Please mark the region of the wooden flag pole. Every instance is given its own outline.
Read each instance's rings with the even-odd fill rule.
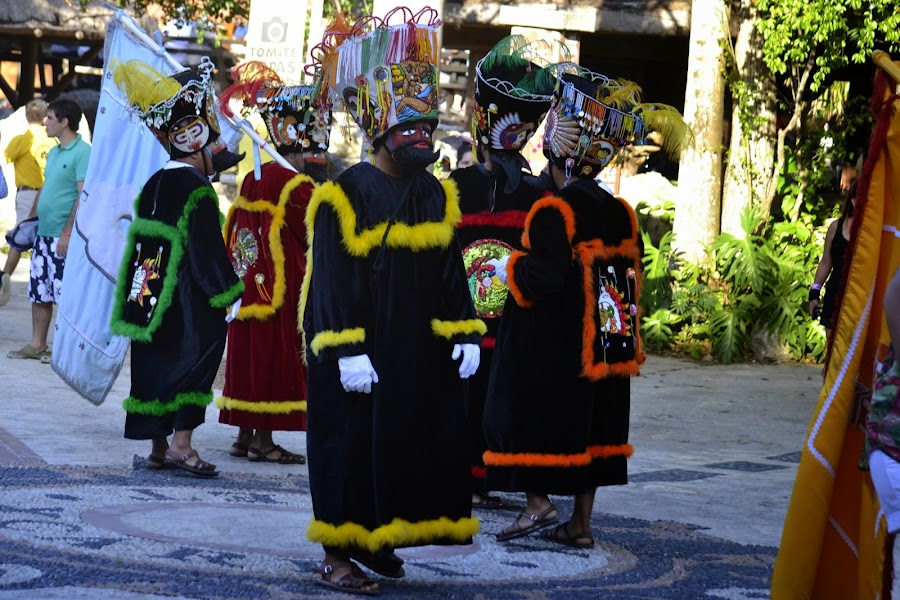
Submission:
[[[879,50],[875,50],[871,56],[873,62],[893,78],[895,82],[900,83],[900,69],[897,65],[886,52]]]

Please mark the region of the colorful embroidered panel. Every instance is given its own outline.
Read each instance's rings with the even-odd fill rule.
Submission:
[[[637,359],[640,351],[637,333],[637,305],[638,283],[635,258],[620,254],[609,254],[608,250],[602,247],[579,248],[584,274],[585,307],[584,322],[584,344],[582,356],[585,374],[594,381],[612,375],[637,374]]]
[[[463,251],[463,260],[466,270],[468,284],[477,315],[483,318],[492,318],[501,316],[508,292],[507,286],[500,281],[493,265],[486,263],[491,259],[499,259],[509,255],[513,249],[509,244],[498,239],[481,239],[471,243]]]
[[[127,292],[124,297],[115,299],[122,305],[120,327],[133,339],[148,342],[169,305],[177,282],[177,272],[182,252],[182,243],[177,229],[137,218],[132,224],[129,231],[129,244],[126,250],[131,256],[125,275],[125,288]]]

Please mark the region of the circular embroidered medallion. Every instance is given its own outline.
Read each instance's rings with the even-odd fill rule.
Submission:
[[[238,231],[231,249],[235,273],[241,278],[245,276],[249,268],[256,263],[258,256],[258,244],[251,230],[243,228]]]
[[[463,259],[466,270],[468,284],[477,315],[485,318],[499,317],[502,313],[503,308],[508,292],[507,286],[501,282],[495,271],[495,267],[486,262],[491,259],[500,259],[509,255],[513,249],[509,244],[496,239],[477,240],[466,247],[463,251]]]

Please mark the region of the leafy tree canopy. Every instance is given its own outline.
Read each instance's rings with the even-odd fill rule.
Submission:
[[[797,76],[807,64],[811,68],[808,89],[814,94],[819,92],[833,72],[846,66],[851,62],[859,64],[867,61],[873,49],[881,48],[890,52],[900,48],[900,15],[896,0],[795,0],[758,0],[758,28],[764,40],[762,51],[765,64],[777,75]]]

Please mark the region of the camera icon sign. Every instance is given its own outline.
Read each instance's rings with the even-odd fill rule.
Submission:
[[[273,43],[282,43],[286,41],[287,35],[287,24],[280,16],[275,16],[262,24],[261,41]]]

